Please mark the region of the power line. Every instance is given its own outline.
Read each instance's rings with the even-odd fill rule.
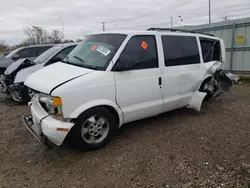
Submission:
[[[156,14],[169,10],[180,7],[181,6],[185,5],[191,2],[191,0],[190,0],[186,2],[175,6],[163,9],[159,11],[152,12],[150,13],[137,16],[129,18],[122,19],[110,21],[106,21],[109,23],[122,22],[124,22],[138,18],[146,17],[151,15]]]
[[[116,30],[117,28],[120,29],[133,28],[134,26],[139,27],[150,27],[158,25],[164,25],[168,24],[168,27],[172,26],[171,25],[171,20],[167,22],[163,22],[154,24],[139,24],[139,25],[136,23],[129,24],[129,26],[120,27],[117,25],[115,26]],[[214,17],[220,17],[220,18],[224,15],[229,13],[231,10],[236,8],[242,11],[250,10],[249,8],[240,8],[244,5],[235,5],[231,6],[227,6],[223,8],[227,8],[228,10],[221,11],[221,9],[220,7],[220,12],[216,13],[213,13]],[[199,17],[205,16],[204,13],[205,12],[200,11],[198,12],[194,12],[185,16],[185,20],[189,22],[192,20],[196,21],[198,16]],[[219,8],[215,7],[214,6],[213,10],[219,10]],[[235,16],[233,15],[228,15],[232,18]],[[216,21],[219,21],[217,18]]]

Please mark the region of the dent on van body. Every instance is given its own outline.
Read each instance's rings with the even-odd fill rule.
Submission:
[[[204,76],[203,81],[211,77],[211,79],[215,81],[217,84],[218,89],[216,91],[213,95],[213,98],[215,98],[226,92],[230,91],[229,90],[232,86],[233,82],[238,82],[239,78],[239,77],[231,73],[223,73],[222,70],[222,65],[224,65],[220,62],[216,61],[215,62],[211,62],[204,65],[207,69],[206,73]],[[201,92],[197,90],[197,91],[194,92],[189,104],[188,107],[197,111],[200,111],[202,103],[207,94],[208,93],[202,92]],[[204,82],[201,82],[200,87],[201,85]]]

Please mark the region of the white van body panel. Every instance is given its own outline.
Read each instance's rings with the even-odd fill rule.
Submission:
[[[83,112],[89,108],[92,108],[94,104],[98,106],[111,104],[115,109],[118,109],[115,98],[115,88],[114,77],[113,72],[101,71],[96,71],[79,77],[69,82],[64,84],[57,88],[52,92],[52,96],[60,96],[62,100],[63,106],[63,113],[65,117],[71,118],[75,118],[79,116]],[[79,69],[83,69],[85,68],[77,67]],[[97,101],[102,102],[98,104]],[[122,113],[117,112],[118,114]]]

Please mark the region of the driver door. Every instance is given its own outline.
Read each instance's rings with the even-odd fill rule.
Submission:
[[[122,63],[127,64],[130,68],[122,70],[116,71],[114,73],[116,88],[116,101],[119,106],[123,112],[124,116],[124,123],[125,123],[152,116],[162,113],[163,109],[163,99],[162,101],[163,92],[160,74],[160,70],[159,66],[157,48],[155,36],[151,35],[141,35],[139,36],[133,36],[128,42],[115,66],[120,66],[117,64]]]

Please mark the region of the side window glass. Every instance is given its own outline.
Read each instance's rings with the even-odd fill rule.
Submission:
[[[66,56],[77,46],[71,46],[69,47],[68,47],[64,49],[57,54],[47,63],[45,64],[47,65],[60,61],[64,59],[65,57],[66,59]]]
[[[36,56],[39,56],[40,55],[47,50],[53,46],[43,46],[41,47],[37,47],[36,50]]]
[[[165,66],[179,66],[183,65],[196,64],[200,63],[200,58],[198,46],[197,42],[196,37],[188,36],[174,36],[169,35],[165,36],[162,36],[162,40],[164,53],[165,62]]]
[[[21,50],[16,54],[19,55],[19,58],[24,58],[28,57],[28,52],[27,48]]]
[[[123,51],[120,57],[120,58],[122,62],[130,64],[129,67],[133,67],[129,70],[149,69],[158,67],[158,58],[156,46],[155,36],[145,35],[143,36],[135,36],[130,39]]]
[[[21,58],[32,57],[36,57],[37,56],[36,53],[36,48],[34,47],[30,48],[26,48],[20,51],[19,53],[19,57]]]
[[[213,61],[221,61],[221,55],[220,46],[220,42],[215,40],[205,39],[204,38],[200,39],[200,40],[202,51],[203,60],[205,63]]]

